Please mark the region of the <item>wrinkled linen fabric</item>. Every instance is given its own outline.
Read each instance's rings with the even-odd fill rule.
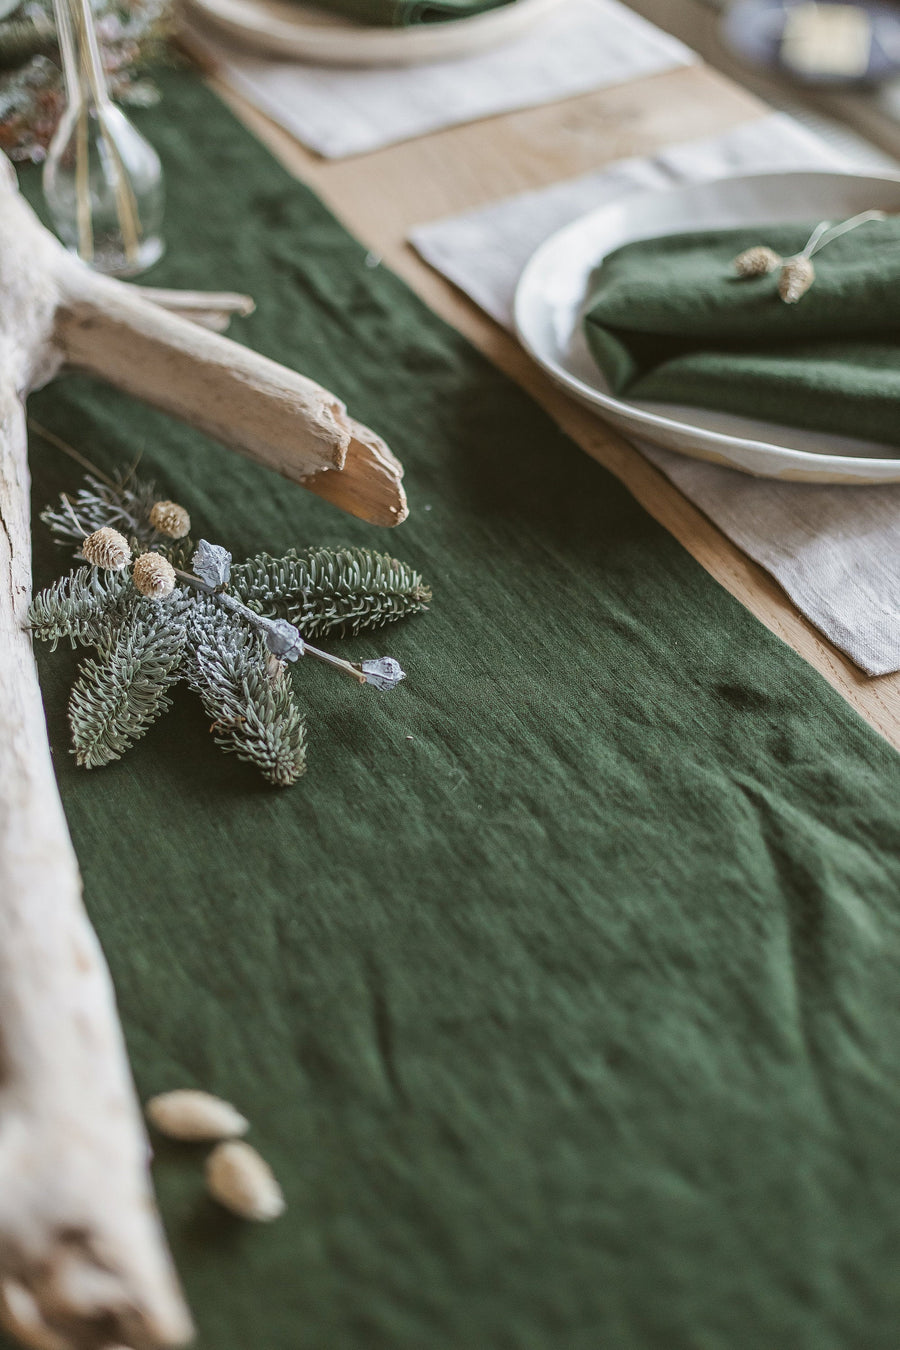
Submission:
[[[796,426],[844,434],[896,446],[900,440],[900,328],[894,299],[900,279],[900,220],[890,219],[865,223],[828,244],[813,257],[815,281],[797,303],[783,303],[778,294],[780,270],[748,279],[735,274],[734,257],[750,247],[764,243],[785,259],[802,251],[817,224],[757,226],[683,233],[630,243],[609,254],[597,268],[586,304],[584,324],[588,343],[615,395],[635,399],[695,405]]]
[[[394,629],[339,644],[347,655],[396,655],[409,680],[386,696],[301,661],[293,674],[310,715],[310,770],[297,787],[280,792],[215,748],[198,702],[181,690],[172,711],[117,765],[86,773],[69,756],[65,709],[76,658],[62,649],[38,653],[58,779],[85,880],[86,900],[112,967],[140,1094],[197,1085],[236,1102],[285,1187],[289,1210],[271,1227],[242,1226],[203,1197],[202,1150],[156,1141],[155,1175],[167,1228],[206,1350],[680,1350],[894,1350],[900,1303],[900,837],[898,757],[809,666],[761,626],[533,403],[384,269],[187,73],[172,72],[142,125],[162,154],[168,182],[167,257],[147,282],[249,291],[259,307],[233,327],[239,339],[320,379],[389,439],[406,464],[412,517],[392,534],[361,523],[175,421],[81,377],[64,377],[31,399],[31,415],[108,469],[134,460],[194,516],[194,531],[243,555],[313,542],[385,548],[417,565],[435,588],[433,610]],[[34,437],[34,507],[80,482],[78,466]],[[69,564],[35,520],[36,581],[45,585]]]

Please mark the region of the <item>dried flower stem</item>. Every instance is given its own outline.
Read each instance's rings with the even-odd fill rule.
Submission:
[[[248,622],[263,633],[275,631],[277,622],[260,615],[228,593],[219,591],[193,574],[178,568],[174,568],[175,574],[192,587],[211,596],[226,609],[239,614]],[[360,665],[355,664],[313,646],[301,638],[298,655],[309,655],[349,675],[361,684],[370,683]]]
[[[58,436],[38,423],[32,417],[28,417],[27,422],[29,429],[33,431],[49,444],[74,460],[91,473],[96,478],[106,483],[109,487],[114,488],[119,487],[114,481],[85,456]]]

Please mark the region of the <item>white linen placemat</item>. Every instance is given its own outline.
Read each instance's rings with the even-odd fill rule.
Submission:
[[[569,0],[525,36],[476,56],[412,67],[353,69],[315,66],[245,55],[211,38],[206,30],[192,29],[192,38],[206,53],[227,81],[240,93],[318,154],[331,158],[359,154],[448,127],[518,109],[548,103],[692,63],[696,58],[687,47],[614,0]]]
[[[772,574],[809,620],[870,676],[900,671],[900,486],[841,487],[783,483],[755,478],[640,442],[637,447],[743,551]],[[514,289],[524,264],[542,240],[582,214],[629,191],[708,179],[731,173],[848,165],[846,158],[784,114],[772,114],[713,138],[671,147],[650,158],[623,160],[597,172],[508,199],[470,213],[418,227],[409,237],[421,255],[502,324],[511,326]],[[883,165],[883,158],[873,151],[872,164]]]

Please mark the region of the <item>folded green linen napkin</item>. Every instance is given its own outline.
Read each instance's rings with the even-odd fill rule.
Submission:
[[[900,285],[900,219],[866,223],[823,248],[814,258],[816,282],[797,304],[787,305],[778,297],[778,272],[755,278],[738,278],[732,260],[747,247],[765,243],[785,258],[803,248],[817,222],[684,233],[630,243],[605,258],[593,277],[584,317],[587,342],[616,396],[693,405],[900,445],[900,311],[896,299]]]
[[[473,17],[478,14],[515,2],[515,0],[315,0],[316,7],[337,13],[368,26],[405,27],[429,23],[444,22]]]

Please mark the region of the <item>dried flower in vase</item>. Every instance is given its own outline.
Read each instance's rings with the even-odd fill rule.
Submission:
[[[356,634],[426,609],[432,594],[415,570],[390,557],[360,549],[306,549],[275,558],[264,553],[234,566],[227,548],[202,540],[195,547],[187,537],[160,539],[162,522],[179,527],[188,514],[177,503],[159,501],[152,485],[126,479],[117,483],[91,475],[83,489],[41,514],[59,541],[76,544],[83,564],[34,598],[29,614],[33,635],[55,645],[64,637],[75,645],[95,647],[97,656],[84,661],[70,698],[69,717],[77,763],[89,768],[102,766],[122,756],[170,705],[169,689],[181,680],[199,696],[219,746],[256,765],[266,779],[279,786],[291,785],[305,770],[306,730],[286,664],[311,656],[363,684],[390,691],[406,677],[392,656],[351,662],[310,644],[319,634]]]
[[[24,0],[12,9],[2,8],[0,20],[0,149],[16,160],[43,161],[67,101],[52,0]],[[169,0],[92,0],[103,68],[113,99],[124,104],[141,107],[156,101],[158,93],[148,77],[152,69],[171,62],[168,46],[175,27],[174,7]]]

